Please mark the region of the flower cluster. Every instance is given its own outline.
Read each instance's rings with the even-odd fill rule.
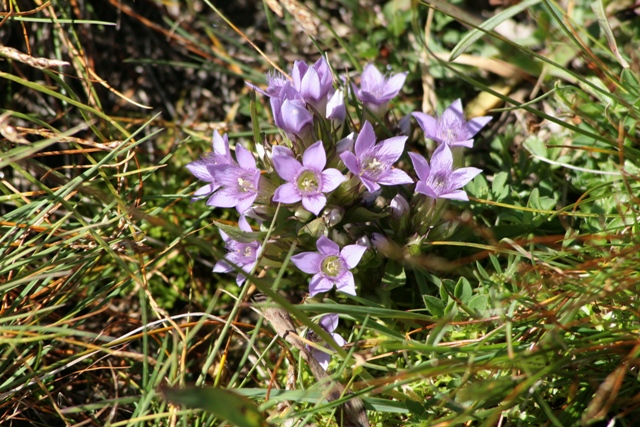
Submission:
[[[256,155],[239,143],[230,148],[228,136],[214,132],[212,152],[186,166],[196,178],[207,183],[194,193],[194,199],[206,197],[206,205],[218,208],[235,208],[240,216],[237,231],[220,232],[227,251],[226,257],[216,263],[213,272],[237,272],[237,284],[242,285],[256,268],[276,265],[285,261],[289,249],[294,242],[299,251],[291,257],[291,262],[300,272],[311,275],[308,289],[311,297],[319,298],[334,289],[344,295],[353,296],[368,290],[357,274],[381,264],[382,253],[371,245],[370,236],[378,249],[382,240],[389,239],[401,246],[426,237],[426,231],[442,221],[438,215],[447,200],[467,201],[468,197],[462,188],[482,171],[472,167],[459,167],[463,147],[471,147],[474,135],[491,119],[483,116],[466,122],[458,99],[437,118],[418,112],[412,113],[426,136],[438,145],[428,161],[414,147],[407,153],[408,136],[391,136],[386,129],[394,129],[387,116],[390,102],[402,89],[407,73],[384,76],[370,63],[364,68],[359,85],[343,86],[344,79],[336,78],[327,60],[322,58],[312,65],[296,60],[288,75],[275,72],[267,75],[267,89],[250,86],[269,98],[274,124],[281,130],[281,137],[268,141],[255,141]],[[256,228],[272,230],[273,241],[260,242],[247,219],[256,221]],[[338,325],[338,314],[330,314],[320,320],[320,326],[332,334]],[[314,354],[325,367],[329,360],[327,353],[314,349]],[[409,136],[408,120],[404,119],[401,126]],[[345,340],[333,333],[334,340],[341,346]],[[357,104],[350,110],[347,99]],[[355,97],[345,96],[350,90]]]

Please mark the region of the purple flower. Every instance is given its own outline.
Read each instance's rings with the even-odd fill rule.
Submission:
[[[341,89],[334,92],[330,97],[328,102],[326,106],[326,118],[340,122],[344,121],[346,114],[346,109],[344,99],[344,94]]]
[[[236,268],[240,268],[248,274],[252,271],[256,263],[262,249],[261,244],[257,241],[246,243],[233,240],[227,234],[220,230],[220,234],[225,244],[225,248],[228,252],[225,259],[218,261],[214,267],[213,272],[220,273],[226,273],[232,271]],[[245,217],[241,216],[238,222],[239,227],[242,231],[251,232],[252,230]],[[239,273],[236,279],[237,285],[242,285],[246,278],[245,274]]]
[[[297,137],[301,137],[306,128],[311,125],[314,116],[307,110],[304,102],[291,84],[287,82],[280,91],[279,97],[272,96],[270,100],[273,115],[276,126],[285,131],[288,137],[293,140]]]
[[[366,120],[355,142],[355,155],[350,152],[343,152],[340,156],[350,172],[359,177],[369,192],[374,192],[380,189],[380,185],[397,185],[413,183],[413,181],[403,170],[392,168],[392,164],[396,162],[402,154],[407,137],[403,136],[393,137],[376,144],[376,136],[372,125]]]
[[[273,201],[288,204],[296,203],[300,201],[305,209],[317,216],[326,204],[327,199],[323,194],[334,190],[347,179],[336,169],[331,168],[324,170],[326,163],[326,154],[321,141],[317,141],[303,152],[302,164],[293,157],[291,151],[286,149],[279,149],[273,153],[272,159],[277,174],[287,182],[276,189]]]
[[[441,198],[465,201],[468,201],[468,197],[465,191],[460,189],[483,171],[474,167],[466,167],[453,170],[453,158],[451,150],[447,144],[441,144],[434,152],[431,158],[431,167],[424,157],[416,153],[409,153],[415,170],[419,178],[415,191],[436,199]]]
[[[251,207],[257,196],[261,170],[257,169],[255,160],[252,154],[241,145],[237,144],[235,149],[236,153],[237,164],[218,165],[213,168],[215,176],[222,188],[218,189],[207,201],[207,205],[218,207],[235,207],[241,215]]]
[[[461,100],[459,99],[450,104],[440,117],[435,118],[421,112],[414,112],[413,115],[424,132],[426,138],[431,139],[439,143],[444,143],[450,146],[461,146],[470,148],[473,144],[473,136],[492,119],[489,115],[475,118],[467,122],[464,117]]]
[[[219,188],[222,185],[217,177],[216,165],[230,165],[235,163],[232,158],[230,152],[227,134],[221,136],[216,129],[213,134],[212,145],[213,151],[199,160],[190,163],[186,166],[193,175],[198,179],[210,183],[198,189],[194,194],[194,197],[209,195]]]
[[[339,318],[338,314],[333,313],[323,316],[319,322],[320,327],[329,333],[338,346],[342,347],[346,342],[342,336],[333,332],[337,327],[339,322]],[[329,364],[331,356],[324,352],[309,346],[306,347],[310,350],[314,358],[318,361],[322,368],[326,370]],[[308,335],[309,339],[315,342],[323,342],[311,331]],[[329,348],[327,343],[323,343],[324,347]]]
[[[354,84],[353,88],[357,98],[378,117],[386,112],[388,102],[398,94],[404,84],[406,77],[408,73],[406,72],[395,74],[389,78],[385,78],[377,69],[374,65],[368,63],[365,67],[361,76],[361,84],[359,89]]]
[[[330,240],[325,236],[321,236],[317,241],[316,245],[319,252],[304,252],[294,256],[290,259],[302,271],[309,274],[314,274],[309,285],[309,292],[311,296],[331,290],[334,286],[340,291],[352,295],[356,295],[355,284],[353,274],[349,271],[357,265],[362,257],[367,248],[363,246],[355,245],[347,245],[341,251],[337,244]]]
[[[320,58],[314,65],[310,67],[303,61],[295,61],[291,73],[293,85],[300,94],[306,103],[311,104],[318,112],[324,112],[328,99],[328,95],[333,86],[333,78],[331,70],[325,58]]]

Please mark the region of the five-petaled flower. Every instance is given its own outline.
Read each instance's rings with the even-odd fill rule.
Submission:
[[[419,178],[415,191],[435,199],[439,198],[468,201],[468,197],[465,191],[460,189],[483,171],[474,167],[469,167],[453,169],[453,158],[451,150],[447,144],[441,144],[434,152],[431,158],[431,166],[424,157],[416,153],[409,152],[415,170]]]
[[[317,216],[325,205],[327,200],[323,193],[331,192],[347,179],[341,172],[334,168],[324,169],[326,164],[326,153],[321,141],[318,141],[306,149],[302,157],[302,164],[294,157],[292,151],[282,146],[274,147],[272,160],[276,171],[280,177],[287,182],[277,188],[273,197],[273,201],[288,204],[296,203],[301,201],[304,208]]]
[[[234,271],[235,268],[240,268],[248,274],[253,270],[261,251],[261,244],[257,241],[246,243],[231,239],[226,233],[220,230],[220,235],[225,243],[225,247],[228,252],[223,260],[217,261],[212,272],[223,273]],[[242,231],[251,232],[252,230],[245,217],[241,216],[238,222],[239,227]],[[239,273],[236,279],[237,285],[242,285],[246,279],[245,274]]]
[[[433,117],[421,112],[414,112],[413,115],[424,132],[426,137],[435,141],[440,144],[444,143],[450,146],[461,146],[471,148],[473,144],[473,136],[492,119],[489,115],[475,118],[469,121],[465,121],[461,100],[457,99],[438,117]]]
[[[376,136],[372,125],[366,120],[355,142],[355,155],[348,151],[341,153],[340,157],[351,173],[358,176],[369,192],[374,192],[380,189],[380,185],[397,185],[414,183],[412,179],[402,170],[393,168],[392,164],[396,162],[402,154],[407,136],[392,137],[376,144]]]
[[[260,170],[256,168],[256,163],[252,153],[239,144],[235,148],[237,163],[221,164],[212,167],[213,172],[221,187],[211,196],[207,202],[208,205],[218,207],[235,207],[241,215],[250,208],[255,200],[258,194],[260,175]]]
[[[346,342],[344,338],[338,334],[334,332],[337,327],[339,322],[339,318],[338,314],[333,313],[323,316],[319,322],[319,326],[330,334],[338,346],[343,347]],[[310,350],[314,358],[318,361],[322,368],[326,370],[329,364],[331,356],[325,352],[319,350],[313,347],[307,346]],[[323,343],[323,347],[329,348],[328,344],[319,339],[314,333],[310,332],[306,338],[318,343]]]
[[[380,117],[386,113],[388,102],[396,96],[403,87],[408,72],[394,74],[387,79],[373,64],[367,64],[362,73],[360,87],[353,85],[353,89],[358,99],[364,103],[365,107],[372,111],[376,117]]]
[[[186,167],[198,179],[210,183],[201,187],[194,193],[194,197],[209,195],[221,187],[217,166],[222,165],[231,165],[235,163],[231,156],[229,148],[228,138],[226,134],[222,136],[215,129],[212,140],[212,145],[213,151],[200,159],[190,163]]]
[[[337,244],[329,239],[325,236],[322,236],[317,240],[316,245],[318,252],[304,252],[294,256],[290,259],[302,271],[309,274],[314,274],[309,285],[309,292],[311,296],[331,290],[335,286],[337,290],[352,295],[356,295],[355,284],[353,275],[350,270],[354,268],[359,262],[367,248],[359,245],[347,245],[341,251]]]

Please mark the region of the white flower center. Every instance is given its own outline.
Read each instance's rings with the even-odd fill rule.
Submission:
[[[239,177],[237,181],[238,181],[238,189],[242,192],[247,193],[251,193],[255,192],[255,189],[252,182],[242,177]]]
[[[329,256],[322,261],[321,269],[324,274],[330,277],[335,277],[342,273],[344,266],[342,261],[339,256]]]
[[[378,160],[378,159],[374,157],[365,160],[364,165],[360,174],[361,175],[365,174],[376,176],[383,172],[386,168],[386,165]]]
[[[316,194],[319,190],[320,184],[319,182],[320,180],[316,172],[308,169],[302,172],[297,178],[296,183],[299,191],[304,194]]]

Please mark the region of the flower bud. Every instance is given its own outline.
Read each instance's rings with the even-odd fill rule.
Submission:
[[[408,203],[404,197],[399,194],[398,193],[391,201],[389,206],[391,213],[392,218],[399,219],[403,216],[410,211],[410,207]]]

